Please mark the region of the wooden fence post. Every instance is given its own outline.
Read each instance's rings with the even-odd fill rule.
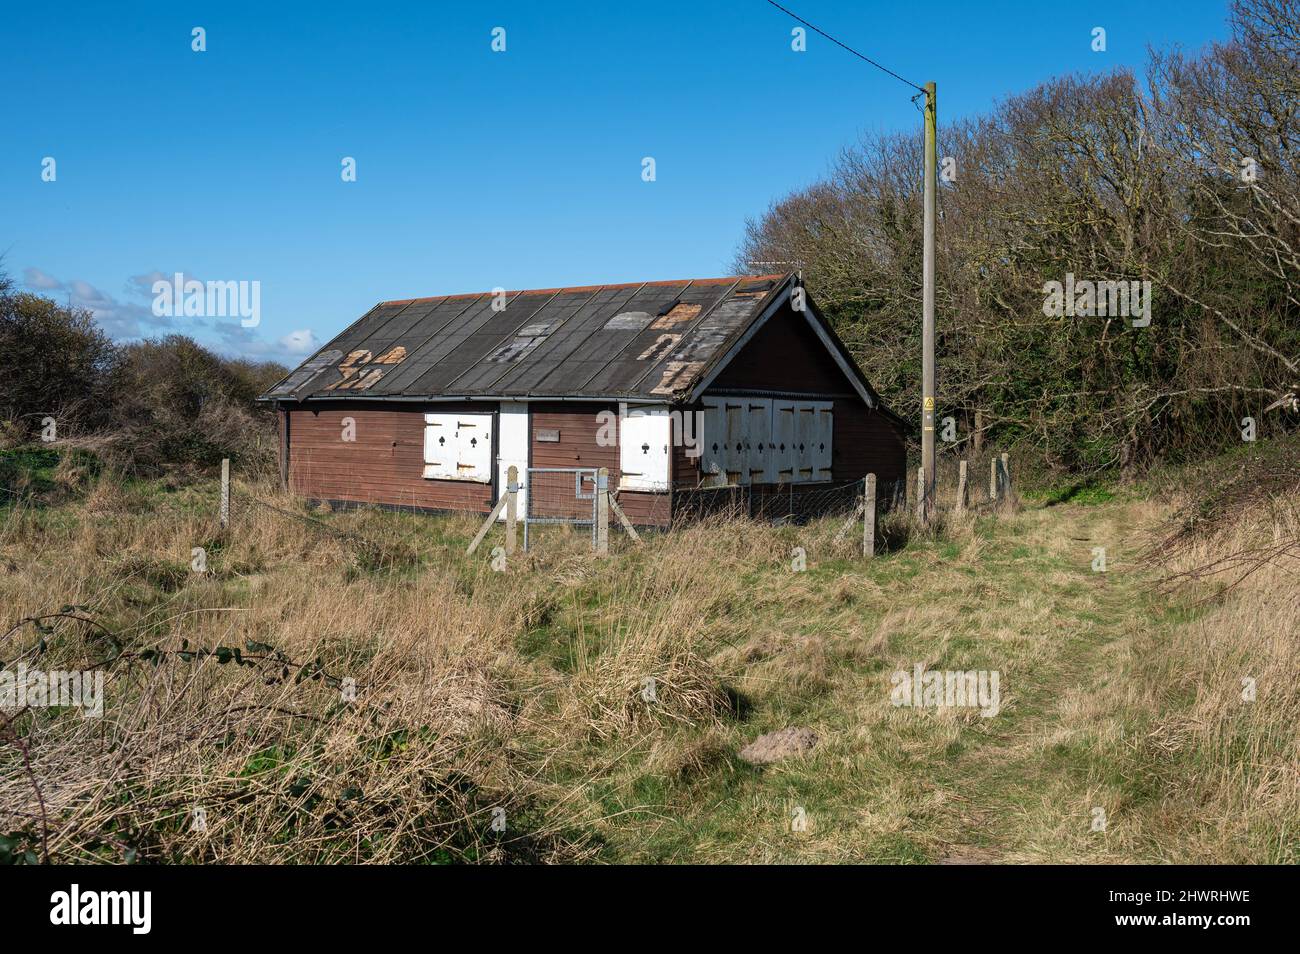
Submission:
[[[956,511],[961,512],[967,508],[968,502],[968,464],[967,460],[963,459],[959,462],[959,475],[956,506]]]
[[[989,485],[989,495],[991,503],[996,503],[998,499],[998,490],[999,476],[998,469],[999,463],[998,459],[995,455],[991,460],[990,478]]]
[[[516,465],[510,465],[507,471],[506,535],[505,551],[507,555],[515,553],[517,542],[517,509],[518,473]]]
[[[865,558],[873,558],[874,550],[876,515],[876,474],[867,474],[864,480],[864,503],[863,554]]]
[[[603,467],[598,470],[596,487],[597,501],[596,554],[601,555],[608,555],[608,531],[609,509],[608,469]]]
[[[230,510],[230,462],[229,458],[223,458],[221,468],[221,495],[219,517],[221,529],[227,528],[229,524]]]
[[[640,538],[633,525],[625,514],[612,493],[607,495],[610,510],[619,521],[632,540],[636,542],[640,542]]]
[[[1001,493],[1004,504],[1010,505],[1013,499],[1012,492],[1012,482],[1009,467],[1009,453],[1003,453],[1000,455],[1001,475]]]
[[[925,469],[922,465],[917,472],[917,489],[916,516],[918,521],[924,523],[926,517],[925,508]]]
[[[472,555],[486,536],[505,508],[510,498],[509,494],[502,495],[467,548],[466,555]]]

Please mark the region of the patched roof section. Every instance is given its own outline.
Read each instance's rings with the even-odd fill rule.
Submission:
[[[263,396],[267,399],[299,401],[324,398],[515,397],[670,398],[688,392],[701,375],[739,339],[793,276],[765,275],[459,295],[381,302]]]

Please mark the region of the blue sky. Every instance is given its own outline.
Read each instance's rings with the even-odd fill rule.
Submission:
[[[78,4],[9,4],[0,38],[0,84],[8,107],[0,156],[0,248],[7,272],[29,288],[94,309],[101,323],[119,339],[180,331],[226,352],[294,361],[383,299],[505,288],[545,287],[728,274],[746,218],[825,173],[838,151],[864,133],[915,127],[920,119],[906,87],[810,32],[805,53],[791,51],[791,20],[762,0],[659,2]],[[940,122],[984,112],[999,100],[1059,74],[1145,66],[1148,46],[1196,48],[1227,35],[1225,2],[1205,0],[884,3],[861,0],[780,0],[789,8],[916,83],[938,83]],[[178,272],[202,280],[261,282],[261,323],[153,316],[150,283]],[[1107,52],[1090,49],[1095,25],[1107,29]],[[342,157],[356,159],[356,182],[341,179]],[[506,52],[492,52],[492,29],[505,28]],[[206,52],[191,50],[193,27],[206,30]],[[642,181],[642,158],[655,158],[656,181]],[[45,156],[55,158],[56,181],[41,181]]]

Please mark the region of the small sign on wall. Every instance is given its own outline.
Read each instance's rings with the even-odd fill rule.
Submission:
[[[537,432],[537,438],[538,442],[551,442],[556,443],[560,442],[560,431],[557,429],[539,429]]]

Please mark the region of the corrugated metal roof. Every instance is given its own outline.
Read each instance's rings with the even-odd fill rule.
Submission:
[[[567,397],[667,399],[683,394],[740,338],[793,276],[784,274],[487,293],[381,302],[264,395],[264,399],[295,401],[342,397],[387,398],[453,397],[512,398]]]

